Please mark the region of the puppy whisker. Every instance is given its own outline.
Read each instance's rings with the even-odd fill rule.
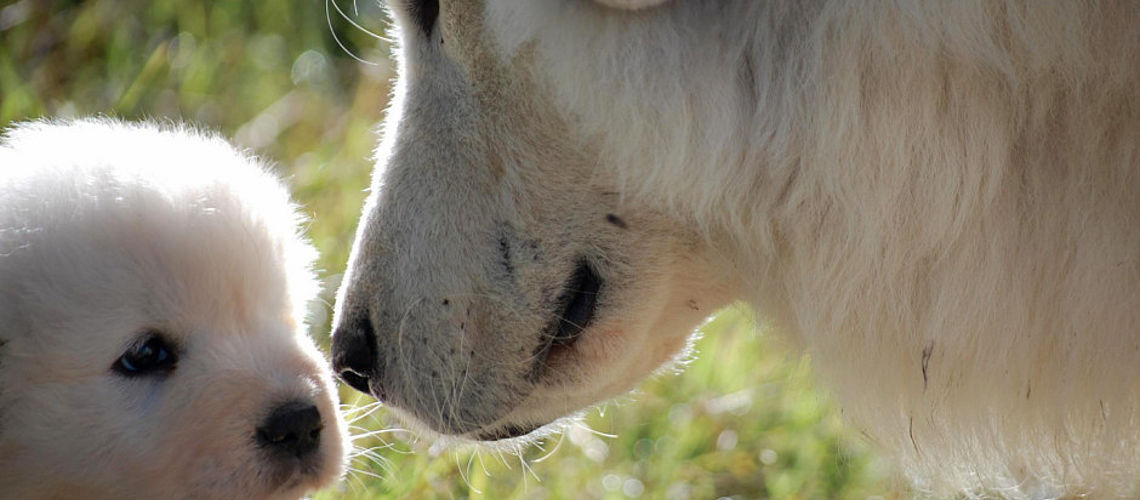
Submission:
[[[361,469],[352,467],[347,470],[352,475],[361,475],[370,477],[379,480],[385,480],[386,478],[382,475],[371,471],[366,469]]]
[[[381,435],[402,432],[407,432],[406,430],[397,428],[386,429],[371,430],[353,436],[353,441],[356,441],[358,439],[363,439]]]

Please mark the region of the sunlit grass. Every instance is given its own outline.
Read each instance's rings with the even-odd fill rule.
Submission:
[[[65,2],[25,0],[0,6],[0,125],[32,117],[106,114],[132,118],[184,119],[215,128],[278,165],[312,219],[309,233],[321,252],[320,274],[326,286],[322,302],[312,306],[313,335],[327,348],[330,305],[344,266],[369,177],[376,125],[386,103],[392,71],[385,42],[334,18],[333,27],[344,46],[374,65],[358,63],[337,45],[326,22],[325,4],[311,1],[219,2],[160,0]],[[813,385],[806,360],[778,348],[770,332],[756,331],[742,313],[730,310],[704,327],[696,359],[681,375],[665,374],[647,381],[634,394],[590,411],[565,433],[514,453],[464,449],[438,449],[399,428],[381,408],[355,409],[372,401],[342,387],[341,396],[360,436],[353,470],[341,485],[315,495],[317,499],[500,498],[863,498],[883,494],[892,487],[884,467],[852,433],[841,425],[834,407]],[[364,29],[382,31],[383,15],[375,2],[341,5]]]

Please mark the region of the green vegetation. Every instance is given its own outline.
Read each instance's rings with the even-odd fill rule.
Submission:
[[[330,4],[311,1],[231,2],[159,0],[87,1],[24,0],[0,6],[0,125],[34,117],[103,114],[134,118],[183,119],[217,129],[277,163],[312,218],[310,234],[322,253],[319,269],[326,288],[323,303],[313,305],[314,336],[327,347],[330,307],[347,255],[368,181],[376,127],[386,103],[393,69],[388,61],[389,43],[349,24]],[[437,448],[400,430],[359,438],[356,445],[372,450],[354,460],[353,471],[342,485],[315,495],[319,499],[356,498],[557,498],[867,498],[893,489],[885,467],[852,432],[841,427],[834,406],[813,387],[806,360],[790,356],[738,311],[726,311],[702,329],[706,337],[695,344],[699,354],[682,375],[665,374],[647,382],[635,394],[586,413],[582,424],[537,446],[505,451]],[[382,33],[385,15],[373,1],[352,5],[342,0],[344,13],[363,28]],[[400,427],[381,411],[349,410],[360,433]],[[341,391],[349,407],[372,401],[348,390]],[[338,41],[371,65],[359,63],[338,45]],[[332,27],[326,22],[326,8],[331,9]]]

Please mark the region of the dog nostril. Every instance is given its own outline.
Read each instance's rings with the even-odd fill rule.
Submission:
[[[351,370],[343,370],[339,373],[339,377],[347,384],[351,387],[359,391],[366,393],[370,393],[369,381],[368,377],[363,376]]]
[[[370,386],[370,378],[374,381],[379,379],[377,357],[376,336],[371,323],[366,317],[360,317],[355,320],[343,322],[333,334],[332,358],[334,370],[344,382],[355,389],[367,394],[371,393],[380,400],[381,394],[372,393],[375,388]]]
[[[313,404],[300,402],[293,402],[284,404],[274,409],[257,430],[257,440],[260,445],[276,453],[301,458],[311,453],[318,447],[320,440],[320,432],[323,427],[319,410]]]

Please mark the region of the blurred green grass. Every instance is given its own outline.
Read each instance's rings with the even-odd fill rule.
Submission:
[[[369,176],[376,126],[385,107],[393,73],[388,42],[352,25],[329,4],[315,1],[244,2],[155,0],[23,1],[0,3],[0,126],[33,117],[105,114],[127,118],[180,119],[217,129],[266,158],[274,160],[311,217],[310,235],[321,252],[319,270],[324,286],[323,301],[312,307],[313,335],[326,348],[332,300],[345,264]],[[584,499],[589,498],[872,498],[897,488],[886,468],[863,441],[841,425],[835,408],[812,383],[808,360],[787,354],[768,332],[757,331],[744,313],[729,309],[702,328],[704,336],[694,344],[699,354],[681,375],[665,374],[645,382],[634,394],[590,411],[564,434],[516,451],[447,449],[398,430],[356,440],[358,447],[372,450],[357,458],[346,481],[314,496],[319,499],[356,498]],[[346,0],[339,6],[353,22],[378,34],[384,30],[385,14],[375,2],[351,4]],[[400,427],[381,410],[356,419],[357,433]],[[342,387],[341,399],[352,406],[371,401]]]

